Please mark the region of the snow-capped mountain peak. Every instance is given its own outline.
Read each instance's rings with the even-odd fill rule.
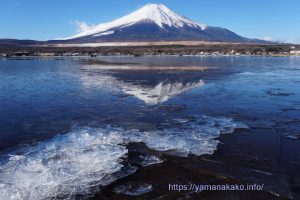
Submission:
[[[96,26],[90,27],[84,31],[72,37],[62,39],[56,42],[67,44],[85,44],[117,42],[127,44],[131,42],[146,42],[169,41],[190,41],[223,42],[229,42],[248,43],[254,40],[243,37],[227,29],[219,27],[208,26],[204,24],[195,22],[185,17],[178,14],[161,4],[147,4],[141,8],[125,16],[108,23],[100,24]]]
[[[174,12],[162,4],[148,4],[143,7],[135,12],[125,17],[131,21],[133,21],[137,22],[143,20],[148,20],[155,23],[161,27],[165,25],[169,26],[169,27],[173,26],[177,27],[181,27],[184,25],[186,25],[194,27],[199,27],[204,30],[207,26],[206,25],[194,22],[182,16],[178,15]]]
[[[91,29],[80,33],[74,36],[64,39],[71,39],[97,34],[108,33],[112,34],[114,29],[127,27],[131,25],[136,24],[140,22],[147,22],[154,23],[160,27],[160,28],[164,28],[165,26],[170,27],[180,28],[184,26],[188,26],[194,28],[198,28],[204,30],[208,27],[204,24],[195,22],[177,14],[162,4],[148,4],[134,12],[130,14],[118,19],[111,22],[98,25]]]

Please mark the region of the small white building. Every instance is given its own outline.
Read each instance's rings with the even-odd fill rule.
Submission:
[[[290,55],[300,55],[300,49],[298,50],[294,49],[290,51]]]
[[[37,55],[45,57],[50,56],[55,56],[55,53],[47,52],[45,53],[40,53]]]

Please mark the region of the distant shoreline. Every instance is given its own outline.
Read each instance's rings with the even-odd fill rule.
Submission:
[[[21,57],[36,56],[40,57],[61,56],[88,56],[92,57],[101,56],[170,56],[239,56],[243,55],[252,56],[300,56],[300,45],[284,44],[253,44],[231,43],[188,43],[190,45],[178,44],[169,44],[153,45],[147,44],[135,46],[107,46],[87,47],[47,46],[25,45],[0,44],[0,57]]]
[[[234,55],[216,55],[210,54],[206,55],[184,55],[180,56],[176,55],[143,55],[137,57],[167,57],[169,56],[180,57],[297,57],[295,58],[300,57],[300,55],[287,55],[283,54],[263,55],[250,55],[246,54]],[[78,55],[74,56],[70,55],[66,56],[67,55],[41,56],[8,56],[10,57],[2,56],[0,54],[0,60],[3,59],[12,59],[17,58],[15,59],[25,58],[23,59],[30,58],[90,58],[113,57],[136,57],[138,56],[132,55],[100,55],[96,56],[82,55]]]

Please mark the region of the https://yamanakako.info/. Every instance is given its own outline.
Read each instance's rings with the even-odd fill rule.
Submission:
[[[263,190],[264,184],[214,184],[210,185],[204,184],[196,184],[191,183],[187,184],[169,184],[168,187],[169,191],[178,191],[176,192],[191,191],[199,192],[206,191],[259,191]]]

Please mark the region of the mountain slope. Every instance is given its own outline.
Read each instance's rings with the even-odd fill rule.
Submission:
[[[101,42],[146,41],[167,41],[190,40],[212,41],[225,42],[251,42],[252,40],[242,37],[231,31],[223,28],[208,26],[204,24],[195,22],[177,14],[162,4],[148,4],[140,9],[130,14],[111,22],[98,25],[91,29],[60,41],[64,43],[86,43]]]
[[[191,27],[198,28],[202,30],[208,27],[203,24],[194,22],[184,17],[178,15],[174,12],[169,9],[165,6],[161,4],[147,4],[147,5],[136,11],[130,14],[111,22],[98,25],[92,29],[81,33],[71,37],[65,39],[70,39],[92,35],[99,34],[110,35],[109,31],[114,30],[119,30],[123,28],[138,24],[144,23],[145,24],[149,23],[150,24],[154,24],[161,28],[169,27],[173,27],[180,28],[186,25]]]

